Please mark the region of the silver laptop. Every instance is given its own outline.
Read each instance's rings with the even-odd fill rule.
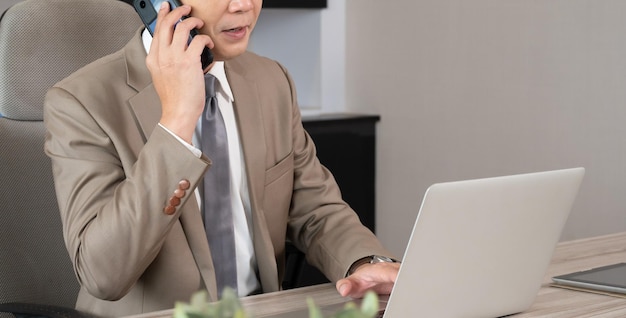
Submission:
[[[438,184],[430,186],[426,193],[405,253],[397,281],[389,298],[384,317],[405,317],[408,313],[413,317],[496,317],[522,312],[531,306],[537,294],[585,173],[583,168],[570,169]]]
[[[531,306],[538,292],[583,178],[584,168],[569,169],[473,180],[434,184],[426,192],[405,253],[397,280],[390,296],[382,302],[384,318],[413,317],[463,317],[499,317],[524,311]],[[343,306],[337,304],[322,310],[327,313],[333,312]],[[301,317],[294,313],[286,313],[278,317]]]

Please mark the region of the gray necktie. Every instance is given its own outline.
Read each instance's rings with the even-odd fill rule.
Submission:
[[[230,174],[227,135],[225,124],[218,106],[215,90],[215,77],[207,73],[205,77],[206,103],[202,118],[202,133],[201,150],[212,160],[212,165],[205,175],[203,184],[204,188],[203,211],[206,231],[215,269],[218,293],[220,299],[223,288],[227,286],[237,290],[237,277],[235,247],[230,187]]]

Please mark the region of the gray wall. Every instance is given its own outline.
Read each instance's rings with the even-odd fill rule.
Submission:
[[[322,112],[337,112],[344,111],[346,106],[345,97],[345,40],[345,0],[333,0],[328,2],[328,7],[324,9],[263,9],[250,42],[249,49],[257,53],[277,60],[288,68],[297,86],[299,105],[304,114],[314,114]]]
[[[382,119],[378,127],[377,186],[378,234],[383,242],[399,255],[403,252],[424,192],[431,183],[579,166],[587,168],[587,176],[561,239],[567,240],[626,230],[626,1],[620,0],[406,0],[347,0],[346,52],[347,110],[380,114]]]
[[[250,41],[249,49],[258,54],[277,60],[287,68],[297,85],[299,106],[304,109],[316,109],[321,104],[320,69],[321,58],[320,54],[321,10],[285,9],[263,9]]]

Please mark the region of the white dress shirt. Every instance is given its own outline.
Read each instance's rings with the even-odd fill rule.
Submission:
[[[233,108],[234,98],[225,73],[223,61],[217,61],[208,72],[215,76],[219,84],[215,86],[218,102],[218,106],[224,119],[228,140],[231,186],[231,203],[233,214],[234,230],[236,250],[238,291],[239,296],[245,296],[260,289],[260,283],[256,273],[257,266],[252,239],[252,224],[250,200],[243,155]],[[183,140],[159,123],[159,125],[175,137],[197,156],[201,157],[201,151]],[[201,120],[199,119],[195,129],[192,141],[194,145],[200,145],[201,135]],[[142,34],[142,40],[147,53],[148,52],[153,38],[146,29]],[[195,193],[199,208],[203,206],[200,192],[196,187]]]

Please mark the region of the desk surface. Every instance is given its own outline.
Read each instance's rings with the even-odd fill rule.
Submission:
[[[626,232],[615,234],[559,243],[556,249],[550,266],[544,278],[543,284],[532,307],[525,312],[509,317],[603,317],[607,318],[616,317],[626,317],[626,299],[602,295],[563,289],[549,286],[553,276],[626,261]],[[335,304],[346,301],[335,291],[334,285],[327,284],[313,286],[247,297],[242,299],[243,306],[257,318],[267,317],[300,308],[306,308],[306,297],[312,297],[317,305]],[[151,318],[172,317],[172,310],[167,310],[134,316],[134,318]]]

